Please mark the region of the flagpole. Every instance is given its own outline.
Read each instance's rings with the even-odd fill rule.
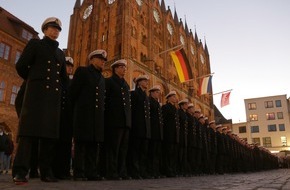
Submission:
[[[179,45],[178,45],[174,47],[163,51],[157,54],[157,55],[161,55],[162,54],[173,50],[184,46],[185,45],[181,44]]]
[[[181,83],[189,82],[195,80],[194,77],[193,79],[187,80]]]
[[[228,90],[222,91],[217,93],[211,94],[214,95],[221,94],[222,93],[232,91],[234,89],[230,89]]]
[[[216,73],[211,73],[206,75],[205,75],[195,78],[197,79],[204,78],[208,76],[210,76]]]

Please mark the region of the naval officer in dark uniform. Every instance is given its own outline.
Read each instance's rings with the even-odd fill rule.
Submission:
[[[163,164],[164,174],[168,177],[175,177],[177,174],[177,168],[178,152],[177,152],[179,140],[179,130],[180,128],[178,111],[175,105],[177,102],[177,97],[176,91],[170,91],[166,96],[167,102],[166,104],[162,106],[162,110],[164,125],[163,132],[164,130],[163,151]]]
[[[129,134],[131,126],[131,107],[130,88],[128,84],[124,78],[127,70],[127,62],[125,59],[121,59],[114,62],[111,66],[112,72],[112,76],[106,79],[105,78],[106,88],[105,113],[105,143],[107,159],[106,160],[106,178],[110,180],[131,179],[127,174],[126,160],[127,156],[128,145],[129,139]]]
[[[155,85],[150,89],[149,90],[150,111],[151,133],[151,138],[149,141],[148,153],[149,163],[149,175],[155,178],[160,178],[161,174],[160,170],[161,164],[162,149],[163,131],[163,120],[161,107],[159,101],[159,99],[161,95],[161,89],[159,85]]]
[[[221,124],[217,124],[219,125],[216,125],[216,130],[217,146],[217,150],[216,165],[216,172],[219,174],[224,174],[224,157],[226,149],[225,147],[224,136],[222,133],[222,128],[223,128]]]
[[[202,150],[201,148],[201,168],[200,168],[202,173],[200,174],[208,174],[208,147],[207,130],[207,122],[204,116],[204,115],[201,114],[199,118],[198,118],[200,134],[201,134],[200,138]]]
[[[66,66],[67,78],[68,82],[67,89],[63,89],[62,92],[61,116],[60,135],[59,139],[57,143],[56,152],[56,154],[53,165],[53,172],[56,178],[61,179],[70,179],[71,177],[70,171],[71,167],[71,158],[72,136],[72,113],[71,102],[69,101],[68,94],[68,89],[72,81],[73,75],[73,69],[74,63],[72,57],[65,57],[66,61]]]
[[[208,134],[208,138],[209,146],[208,144],[209,156],[209,173],[211,174],[215,174],[216,169],[215,165],[216,166],[217,148],[217,144],[216,127],[215,120],[213,120],[209,122]]]
[[[99,180],[100,178],[98,169],[99,165],[101,147],[104,140],[104,112],[105,90],[105,80],[101,73],[107,58],[107,52],[104,50],[95,50],[89,54],[88,58],[89,62],[89,65],[85,67],[79,67],[75,72],[70,89],[70,93],[69,94],[71,98],[73,109],[73,136],[75,145],[74,160],[74,180]]]
[[[148,141],[151,135],[150,126],[150,106],[149,99],[146,93],[148,87],[149,77],[146,75],[139,75],[135,80],[136,85],[136,89],[131,92],[132,110],[132,128],[130,134],[129,157],[129,161],[128,163],[130,167],[130,171],[133,178],[137,179],[144,178],[148,178],[147,164],[148,162]]]
[[[14,182],[17,184],[27,183],[26,176],[30,167],[29,163],[31,154],[31,150],[34,139],[38,139],[39,143],[39,167],[42,181],[47,182],[56,182],[52,172],[52,163],[54,156],[54,150],[57,138],[59,138],[60,115],[61,109],[61,94],[62,90],[66,85],[66,80],[65,57],[63,52],[58,47],[59,43],[56,41],[60,33],[62,25],[59,19],[51,16],[44,21],[41,28],[44,35],[44,39],[31,39],[26,46],[16,65],[16,69],[20,77],[26,81],[26,85],[20,115],[18,136],[19,140],[18,149],[14,161],[12,174]]]
[[[178,102],[179,108],[178,110],[180,127],[179,137],[178,156],[178,174],[181,176],[186,176],[188,175],[190,171],[189,170],[190,167],[188,163],[187,156],[187,144],[188,138],[187,140],[188,134],[188,118],[186,113],[188,108],[188,99],[184,99]]]
[[[188,125],[188,131],[187,140],[188,146],[187,144],[188,153],[187,151],[188,158],[188,162],[190,166],[190,174],[194,175],[196,170],[196,160],[197,138],[196,129],[196,125],[194,125],[194,104],[189,102],[187,111]]]

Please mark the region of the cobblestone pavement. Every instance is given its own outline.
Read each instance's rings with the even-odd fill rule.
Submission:
[[[38,179],[29,180],[28,184],[17,186],[12,181],[11,175],[7,174],[0,174],[0,190],[16,190],[20,189],[39,190],[111,190],[226,190],[290,190],[290,169],[280,169],[278,170],[274,170],[261,172],[251,173],[229,174],[192,177],[166,178],[158,179],[111,181],[95,181],[79,182],[67,180],[68,181],[62,181],[55,183],[48,183],[42,182]]]

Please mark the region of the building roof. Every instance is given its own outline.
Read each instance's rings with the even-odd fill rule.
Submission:
[[[0,7],[0,18],[1,22],[0,26],[0,30],[7,33],[8,34],[21,41],[26,42],[27,40],[21,37],[22,31],[23,28],[32,33],[33,37],[35,38],[39,38],[38,36],[38,32],[35,31],[32,27],[16,17],[4,9],[5,8]]]
[[[232,119],[226,119],[214,104],[214,116],[216,123],[221,124],[230,124],[232,123]]]

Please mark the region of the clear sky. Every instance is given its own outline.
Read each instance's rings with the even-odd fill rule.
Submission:
[[[176,7],[177,14],[183,21],[186,19],[189,28],[197,31],[198,37],[204,42],[205,38],[210,55],[211,69],[215,74],[213,76],[213,93],[217,93],[229,89],[233,89],[230,99],[230,105],[220,108],[220,103],[221,95],[214,95],[214,103],[227,119],[233,119],[234,123],[246,121],[244,99],[278,95],[290,95],[289,73],[290,71],[290,0],[174,0],[165,0],[166,6],[169,6],[173,12]],[[59,39],[60,44],[60,48],[66,48],[70,15],[73,13],[73,7],[76,0],[51,0],[47,1],[41,0],[0,0],[0,5],[5,9],[34,28],[42,36],[40,27],[44,19],[51,16],[57,16],[63,23],[63,30]]]

